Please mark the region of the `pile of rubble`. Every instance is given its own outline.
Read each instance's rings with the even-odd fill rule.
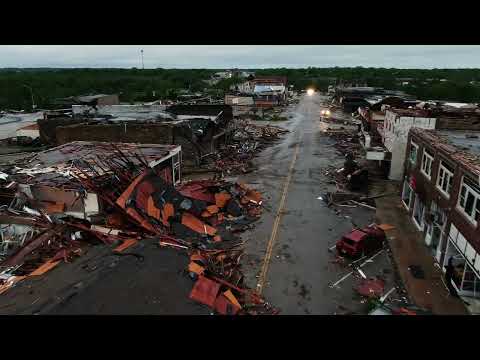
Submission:
[[[353,191],[368,191],[368,169],[354,160],[354,155],[350,152],[346,152],[345,159],[343,167],[338,169],[333,166],[329,166],[323,169],[324,175],[329,179],[327,183],[335,184],[338,191],[348,190]]]
[[[236,127],[233,133],[232,140],[229,144],[219,151],[215,160],[210,166],[217,171],[222,173],[231,174],[247,173],[254,170],[251,161],[257,153],[267,146],[279,139],[281,135],[289,132],[288,130],[272,125],[258,125],[246,120],[237,120]]]
[[[337,142],[333,145],[341,155],[345,155],[350,153],[356,157],[360,156],[361,150],[361,144],[360,146],[358,135],[353,134],[351,130],[343,130],[345,129],[335,130],[332,129],[325,132],[331,138]]]
[[[160,247],[171,247],[183,252],[191,259],[186,273],[195,281],[190,298],[210,307],[219,314],[273,314],[278,312],[245,285],[240,263],[243,252],[239,233],[251,227],[261,214],[262,197],[260,193],[242,184],[211,180],[191,181],[175,188],[162,167],[153,166],[151,158],[129,144],[103,144],[91,148],[86,156],[75,156],[68,151],[68,161],[56,165],[23,167],[19,164],[5,168],[0,173],[3,203],[0,212],[2,254],[0,294],[26,277],[42,275],[63,261],[68,262],[81,255],[87,246],[102,243],[115,247],[114,252],[120,253],[140,241],[157,241]],[[99,206],[92,212],[92,198],[98,198]]]

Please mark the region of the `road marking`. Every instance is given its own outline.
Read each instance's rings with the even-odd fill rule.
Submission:
[[[354,271],[352,271],[348,273],[334,283],[328,286],[331,288],[333,288],[346,279],[353,274]],[[366,264],[370,262],[381,253],[383,252],[383,249],[382,249],[371,257],[361,264],[360,263],[359,268],[363,267]]]
[[[378,300],[382,303],[383,303],[390,294],[395,290],[396,290],[396,287],[394,287],[391,289],[384,295]]]
[[[273,249],[284,208],[287,195],[288,188],[291,181],[293,170],[298,154],[299,148],[299,144],[297,143],[284,186],[282,195],[281,199],[275,218],[273,226],[271,235],[268,243],[266,253],[257,285],[257,293],[261,295],[266,278],[267,273]]]

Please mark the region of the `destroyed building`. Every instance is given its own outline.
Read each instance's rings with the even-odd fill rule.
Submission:
[[[117,143],[113,145],[109,143],[77,141],[62,145],[36,154],[14,165],[13,169],[7,165],[5,170],[11,174],[9,178],[27,198],[35,202],[37,208],[42,209],[49,214],[60,212],[76,217],[88,219],[89,215],[98,214],[101,204],[96,194],[82,194],[81,188],[75,185],[75,178],[70,171],[73,165],[80,167],[85,171],[93,171],[100,176],[104,174],[98,158],[102,156],[106,157],[119,147],[134,164],[141,161],[133,157],[133,150],[142,152],[150,167],[158,171],[167,182],[174,184],[179,183],[181,179],[181,147],[173,145],[143,144],[133,144]]]
[[[459,295],[469,297],[467,301],[472,304],[473,298],[480,299],[480,163],[479,130],[430,130],[418,128],[410,128],[406,152],[405,173],[402,188],[402,202],[417,229],[422,232],[425,243],[443,271],[451,258],[455,269],[452,282]]]
[[[118,95],[114,94],[111,95],[107,94],[93,94],[95,95],[74,96],[63,98],[53,100],[53,104],[57,106],[70,107],[74,105],[87,105],[95,107],[99,106],[112,105],[120,104]]]
[[[88,221],[93,224],[103,223],[101,219],[108,215],[108,210],[113,205],[107,201],[109,192],[115,192],[116,182],[125,180],[111,176],[111,169],[116,167],[120,168],[126,164],[131,167],[140,164],[144,164],[152,169],[168,184],[178,184],[181,179],[181,147],[172,145],[104,143],[96,142],[73,142],[35,154],[12,164],[2,165],[2,205],[7,207],[12,215],[19,214],[38,216],[53,216],[58,215],[71,217]],[[35,224],[30,221],[18,223],[8,216],[3,218],[2,237],[2,256],[6,256],[37,233]],[[96,183],[106,191],[93,191],[85,187],[84,181],[98,182]],[[121,154],[123,165],[115,159],[114,154]]]
[[[94,246],[102,244],[110,246],[114,255],[122,255],[122,251],[141,242],[155,242],[158,246],[178,249],[191,260],[183,273],[194,281],[189,298],[207,306],[213,311],[223,315],[269,313],[274,314],[279,312],[246,286],[240,264],[242,241],[237,233],[250,229],[261,214],[262,197],[260,193],[242,184],[216,180],[199,180],[180,184],[181,150],[179,146],[167,145],[84,142],[74,142],[45,151],[3,167],[0,173],[3,205],[0,211],[1,257],[0,294],[22,281],[41,275],[64,262],[72,262]]]
[[[254,101],[256,107],[273,107],[273,106],[285,104],[288,95],[287,90],[287,78],[283,76],[258,76],[252,80],[253,88]]]
[[[46,119],[39,121],[41,137],[56,145],[68,143],[74,141],[109,141],[133,143],[176,145],[182,146],[183,158],[186,164],[191,165],[199,164],[202,157],[216,151],[225,142],[230,130],[231,121],[233,117],[231,106],[221,105],[174,105],[169,107],[161,105],[114,105],[99,107],[95,110],[87,106],[79,107],[73,106],[73,118],[64,117],[60,118]]]
[[[409,129],[414,128],[434,129],[443,130],[480,130],[480,116],[477,112],[467,111],[439,110],[435,111],[431,110],[414,108],[394,108],[386,106],[385,111],[385,117],[383,125],[378,122],[374,130],[368,131],[363,131],[364,140],[362,144],[365,150],[367,160],[372,160],[379,161],[380,166],[384,167],[388,178],[392,180],[401,180],[403,175],[403,165],[405,161],[405,154]]]
[[[406,99],[410,99],[411,97],[403,92],[399,91],[389,90],[377,87],[336,87],[333,96],[333,101],[343,107],[343,110],[350,113],[355,112],[360,107],[368,107],[378,102],[387,97],[397,97]]]
[[[231,86],[230,89],[232,92],[243,95],[253,95],[254,91],[255,84],[253,80],[252,78],[252,80],[248,80],[244,82],[237,84]]]

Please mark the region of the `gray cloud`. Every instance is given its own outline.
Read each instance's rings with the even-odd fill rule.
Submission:
[[[305,67],[360,66],[371,67],[424,68],[473,68],[479,66],[477,60],[480,56],[480,46],[476,45],[424,45],[312,45],[308,46],[300,45],[264,46],[254,45],[160,45],[156,46],[110,45],[35,45],[31,46],[1,45],[0,50],[0,67],[141,67],[140,49],[144,49],[144,62],[146,68],[232,68]]]

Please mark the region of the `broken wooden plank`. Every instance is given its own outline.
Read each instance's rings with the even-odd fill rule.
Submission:
[[[349,201],[355,204],[369,209],[372,210],[376,211],[376,208],[372,206],[368,205],[364,203],[358,202],[354,200],[351,200]]]

